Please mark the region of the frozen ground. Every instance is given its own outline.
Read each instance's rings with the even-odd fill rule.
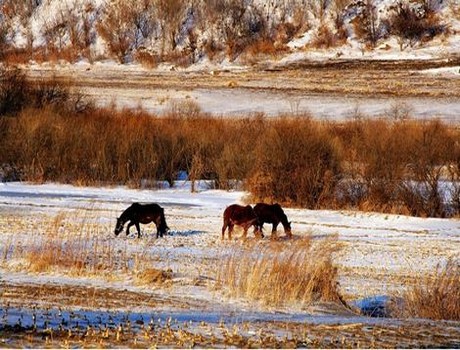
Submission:
[[[79,330],[102,323],[114,332],[110,346],[134,345],[116,341],[116,327],[122,324],[132,327],[129,334],[139,334],[150,321],[158,329],[173,328],[175,332],[183,332],[179,325],[190,324],[187,329],[194,334],[209,333],[209,327],[218,329],[214,344],[227,344],[224,328],[238,325],[241,336],[248,341],[267,332],[277,341],[287,338],[297,340],[302,332],[310,332],[310,347],[325,347],[330,339],[353,339],[351,334],[364,334],[360,344],[381,346],[460,346],[460,324],[413,320],[378,319],[359,316],[356,312],[330,305],[316,305],[305,308],[270,308],[243,300],[229,298],[223,292],[212,287],[216,269],[227,248],[243,244],[240,239],[232,242],[220,240],[221,216],[226,205],[244,202],[245,193],[208,190],[203,183],[198,193],[190,193],[188,182],[178,182],[175,188],[160,190],[134,190],[123,187],[103,188],[74,187],[69,185],[8,183],[0,184],[0,251],[3,259],[0,270],[0,318],[3,325],[9,325],[0,341],[1,346],[32,345],[10,331],[16,326],[37,326],[41,329],[58,331],[61,323]],[[428,219],[372,213],[286,209],[295,237],[310,236],[314,238],[337,234],[344,247],[335,258],[339,271],[341,293],[350,304],[369,305],[369,300],[384,300],[389,296],[395,296],[418,274],[431,271],[451,257],[460,256],[460,221],[455,219]],[[76,276],[54,271],[35,273],[28,272],[27,265],[18,253],[10,258],[8,251],[22,249],[24,254],[49,229],[41,224],[45,221],[52,221],[58,217],[96,227],[98,236],[85,238],[113,247],[115,255],[129,252],[143,256],[157,268],[173,270],[172,283],[154,287],[137,284],[132,277],[98,275]],[[144,236],[140,238],[113,235],[116,217],[133,201],[158,203],[164,207],[171,235],[156,240],[153,225],[142,226]],[[57,235],[77,235],[57,226]],[[281,343],[262,343],[258,346],[281,346]],[[360,346],[356,343],[342,343],[342,346]],[[268,237],[259,244],[270,244]]]
[[[316,118],[332,120],[344,120],[361,116],[376,118],[386,116],[392,117],[395,110],[406,110],[408,116],[421,119],[439,118],[448,122],[458,123],[460,112],[460,58],[413,60],[329,60],[324,58],[311,61],[304,55],[288,61],[271,62],[254,67],[239,66],[199,67],[171,71],[164,68],[148,69],[139,65],[118,65],[107,62],[89,64],[81,61],[78,65],[54,64],[28,65],[25,69],[30,77],[36,80],[51,77],[72,83],[81,94],[90,98],[98,106],[113,106],[117,108],[141,108],[150,112],[160,114],[170,109],[173,103],[193,101],[203,112],[219,116],[245,116],[260,112],[270,117],[286,114],[308,113]]]

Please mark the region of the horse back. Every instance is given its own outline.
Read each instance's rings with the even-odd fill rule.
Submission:
[[[272,223],[278,221],[282,221],[285,216],[284,212],[280,205],[277,203],[270,205],[271,204],[261,203],[257,203],[254,208],[254,210],[256,214],[259,218],[265,222]]]
[[[130,219],[133,220],[138,221],[141,223],[148,223],[152,221],[157,221],[158,217],[164,218],[164,209],[156,203],[142,204],[136,202],[131,205],[127,210],[131,211],[130,212]]]
[[[253,209],[250,205],[246,206],[242,206],[237,204],[233,204],[226,208],[224,212],[224,222],[232,222],[235,224],[243,224],[248,222],[252,222],[257,220],[257,216]]]

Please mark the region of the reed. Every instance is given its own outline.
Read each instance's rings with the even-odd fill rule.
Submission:
[[[406,317],[412,317],[425,318],[437,320],[460,320],[460,264],[458,260],[451,259],[443,266],[438,266],[433,274],[423,275],[419,276],[413,285],[408,287],[406,291],[402,293],[402,304],[397,309],[400,315]]]
[[[248,299],[260,302],[268,306],[307,306],[315,302],[321,301],[342,302],[337,280],[338,274],[333,262],[333,255],[341,249],[336,236],[334,236],[328,238],[316,240],[304,238],[287,242],[272,242],[265,245],[257,243],[244,246],[233,246],[228,253],[218,273],[218,284],[227,291],[231,297]]]

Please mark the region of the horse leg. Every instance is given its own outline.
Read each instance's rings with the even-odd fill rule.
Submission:
[[[154,222],[156,226],[157,231],[156,234],[156,238],[163,237],[163,233],[160,229],[161,225],[161,217],[159,216]]]
[[[254,224],[254,233],[255,237],[260,238],[264,238],[263,232],[262,230],[262,226],[260,225]]]
[[[262,232],[263,228],[263,224],[265,223],[263,223],[260,225],[254,224],[254,235],[258,234],[256,233],[258,232],[262,233],[263,231]],[[262,235],[263,237],[263,234]]]
[[[274,222],[273,223],[271,235],[271,238],[276,238],[277,236],[277,229],[279,222],[276,221]]]
[[[228,237],[230,241],[232,238],[232,234],[234,226],[234,224],[229,224],[228,227]]]
[[[225,233],[226,227],[227,229],[228,224],[227,222],[224,222],[222,229],[222,240],[224,240]]]
[[[127,226],[126,231],[126,236],[129,236],[130,232],[130,227],[134,225],[135,224],[131,221]]]
[[[135,223],[135,224],[138,234],[138,238],[139,238],[141,237],[140,226],[138,222]]]
[[[244,225],[243,226],[243,239],[246,239],[247,237],[247,232],[249,228],[252,225],[248,225],[246,224]]]
[[[258,231],[259,235],[260,238],[264,238],[263,230],[262,225],[263,227],[263,223],[261,226],[255,226],[258,227]]]

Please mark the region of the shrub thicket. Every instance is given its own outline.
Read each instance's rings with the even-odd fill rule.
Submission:
[[[192,181],[203,179],[213,180],[215,187],[229,189],[241,182],[256,200],[275,201],[286,204],[311,208],[351,208],[437,217],[458,215],[460,208],[460,130],[438,121],[416,121],[408,119],[355,120],[344,122],[320,122],[305,116],[269,118],[259,115],[242,118],[219,118],[205,115],[193,101],[173,105],[169,111],[159,118],[142,111],[119,111],[108,109],[87,108],[87,104],[56,83],[44,83],[39,86],[31,86],[19,72],[7,72],[0,93],[0,162],[2,173],[12,173],[16,175],[1,177],[37,181],[55,181],[86,184],[109,183],[122,183],[137,187],[146,182],[165,181],[172,185],[180,172],[186,171]]]
[[[325,126],[319,123],[306,118],[292,118],[287,117],[269,122],[265,132],[261,137],[255,150],[255,162],[253,166],[248,188],[257,200],[276,200],[287,203],[304,206],[311,208],[317,208],[332,198],[335,186],[340,177],[340,154],[333,138],[328,137]]]

